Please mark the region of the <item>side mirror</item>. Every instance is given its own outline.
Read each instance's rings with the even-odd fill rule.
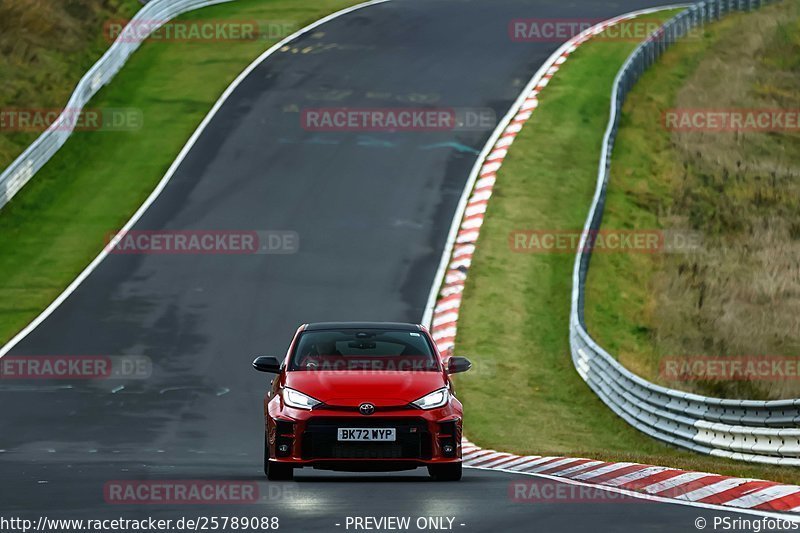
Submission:
[[[281,362],[277,357],[271,356],[260,356],[255,358],[252,364],[253,368],[259,371],[264,372],[278,374],[281,372]]]
[[[448,359],[447,370],[447,374],[454,374],[468,371],[472,365],[468,358],[464,357],[453,356]]]

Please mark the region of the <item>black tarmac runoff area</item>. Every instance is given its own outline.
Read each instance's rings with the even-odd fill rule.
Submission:
[[[519,475],[467,469],[461,483],[430,482],[426,470],[383,474],[356,474],[303,470],[293,482],[267,482],[263,474],[263,395],[270,377],[250,368],[254,355],[283,355],[296,327],[305,322],[358,320],[420,322],[456,207],[470,171],[495,125],[559,42],[516,42],[509,37],[509,22],[517,18],[602,19],[659,3],[645,0],[393,0],[347,13],[300,37],[264,61],[235,89],[194,145],[163,192],[133,228],[136,232],[283,231],[297,238],[295,253],[222,254],[110,254],[62,305],[10,351],[10,356],[143,356],[153,364],[147,379],[57,380],[4,380],[0,385],[0,519],[29,519],[44,532],[88,530],[87,524],[52,524],[52,519],[172,519],[170,530],[189,529],[227,531],[243,530],[221,522],[224,517],[277,519],[256,529],[313,532],[418,530],[584,532],[695,531],[695,519],[720,513],[666,503],[616,500],[521,502],[512,498],[511,483],[521,479],[558,486],[563,483]],[[321,131],[302,122],[309,108],[403,108],[413,107],[479,110],[493,122],[454,129],[399,131]],[[219,488],[214,505],[114,500],[120,485],[151,487],[171,481]],[[129,526],[106,523],[109,531],[134,530]],[[409,517],[410,522],[382,521],[381,517]],[[17,531],[11,523],[0,521],[0,531]],[[232,493],[245,490],[244,501]]]

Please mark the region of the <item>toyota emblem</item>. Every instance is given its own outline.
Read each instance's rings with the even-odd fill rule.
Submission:
[[[363,403],[359,406],[359,410],[362,415],[369,415],[373,414],[375,410],[375,406],[373,404],[369,403]]]

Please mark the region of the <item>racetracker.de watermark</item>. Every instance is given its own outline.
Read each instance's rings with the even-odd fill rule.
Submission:
[[[515,503],[540,504],[553,504],[557,503],[566,504],[621,503],[648,503],[647,498],[635,497],[628,493],[611,490],[600,485],[581,485],[544,479],[522,479],[510,482],[508,486],[508,498]],[[659,493],[661,497],[674,498],[685,494],[685,489],[679,486]]]
[[[368,108],[358,108],[338,107],[336,108],[311,108],[302,110],[300,115],[301,127],[308,131],[335,132],[335,131],[358,132],[434,131],[484,131],[493,130],[496,125],[496,115],[491,108]]]
[[[32,356],[6,355],[0,359],[0,380],[95,380],[118,379],[148,379],[152,374],[152,362],[150,358],[145,356],[108,356],[104,355],[92,356],[62,355]]]
[[[702,237],[699,233],[673,230],[576,230],[517,230],[509,233],[509,246],[512,252],[519,253],[568,253],[573,254],[579,251],[591,251],[595,253],[681,253],[700,249]]]
[[[694,108],[692,109],[671,109],[662,113],[661,122],[663,127],[668,131],[691,132],[800,132],[800,109],[704,109]]]
[[[7,108],[0,110],[0,132],[43,132],[51,128],[55,131],[135,131],[141,129],[144,124],[143,110],[136,108]]]
[[[800,357],[770,356],[746,356],[712,357],[700,356],[702,357],[666,357],[661,360],[659,366],[659,374],[662,379],[678,381],[787,381],[800,379]]]
[[[278,254],[293,254],[299,251],[300,242],[298,232],[278,230],[249,230],[245,231],[229,230],[132,230],[106,235],[106,249],[109,254],[134,255],[251,255]]]
[[[227,504],[253,504],[261,500],[258,484],[253,481],[221,480],[113,480],[105,483],[103,490],[105,502],[109,504],[127,504],[131,505],[152,504],[186,504],[190,505]]]
[[[321,355],[314,357],[309,357],[302,364],[302,371],[313,372],[346,371],[350,373],[361,373],[368,375],[377,372],[400,372],[405,375],[417,372],[428,373],[439,370],[438,364],[426,356],[382,356],[371,358],[367,356],[350,355],[336,356]],[[470,376],[495,377],[498,373],[498,361],[487,357],[471,357]]]
[[[298,30],[299,25],[293,21],[228,20],[181,20],[147,19],[119,20],[109,20],[104,24],[103,33],[106,40],[110,42],[118,41],[124,43],[140,43],[146,39],[163,42],[218,42],[272,40],[283,39]]]
[[[510,20],[508,27],[508,36],[514,42],[562,43],[585,32],[604,21],[603,19],[581,18],[519,18]],[[662,34],[662,20],[641,17],[629,20],[624,20],[609,26],[600,32],[593,35],[592,39],[598,41],[627,42],[640,42],[652,35],[657,37]]]

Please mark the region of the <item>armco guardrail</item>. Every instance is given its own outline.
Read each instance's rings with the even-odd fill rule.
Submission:
[[[688,31],[720,18],[731,11],[753,9],[769,2],[754,0],[712,0],[693,5],[672,19],[633,52],[617,75],[612,92],[610,120],[605,134],[600,163],[596,191],[585,226],[574,268],[570,330],[570,340],[573,362],[578,372],[596,394],[618,415],[636,428],[657,439],[702,453],[753,462],[800,466],[800,399],[772,401],[737,400],[706,397],[670,389],[653,384],[631,373],[589,336],[584,319],[584,289],[592,251],[587,248],[587,236],[600,229],[610,166],[610,159],[620,119],[620,110],[627,94],[643,72],[655,62],[669,45],[684,36]]]
[[[151,0],[147,5],[140,9],[120,35],[104,54],[81,79],[65,107],[70,113],[63,113],[13,162],[0,175],[0,209],[8,203],[11,199],[51,158],[64,144],[72,133],[74,125],[69,118],[83,108],[102,86],[108,83],[116,74],[142,42],[137,39],[143,32],[143,28],[149,30],[148,35],[173,18],[185,12],[232,0]],[[133,31],[137,38],[132,38]]]

